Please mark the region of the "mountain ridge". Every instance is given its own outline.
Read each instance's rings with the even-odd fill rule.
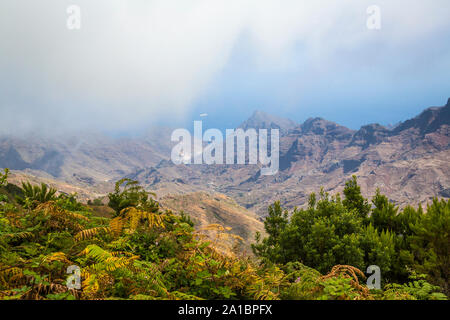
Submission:
[[[241,124],[238,128],[242,128],[244,130],[251,128],[258,130],[259,129],[279,129],[281,135],[285,135],[292,129],[298,126],[297,123],[287,118],[284,118],[269,114],[265,112],[259,110],[255,110],[251,116]]]
[[[424,204],[434,196],[445,196],[450,184],[450,168],[448,160],[450,156],[450,127],[447,119],[440,119],[446,112],[448,106],[432,109],[432,118],[426,110],[414,118],[414,123],[419,127],[399,125],[400,129],[392,130],[378,124],[370,124],[362,127],[358,130],[352,130],[321,118],[312,118],[291,130],[280,138],[280,172],[274,176],[260,176],[258,166],[201,166],[172,166],[156,172],[146,177],[158,176],[158,182],[148,184],[148,188],[164,192],[171,189],[191,191],[201,189],[206,190],[211,186],[215,186],[214,190],[231,196],[241,205],[264,215],[267,205],[279,199],[286,207],[300,206],[305,204],[309,193],[323,186],[331,193],[342,191],[336,188],[341,185],[354,174],[361,178],[363,194],[373,194],[376,188],[387,194],[400,205],[413,202]],[[140,181],[140,174],[130,176]],[[425,122],[429,127],[421,125]]]
[[[274,176],[261,176],[257,165],[174,165],[170,160],[170,130],[156,130],[144,137],[115,139],[99,136],[83,139],[75,137],[64,137],[60,139],[41,139],[34,137],[30,140],[16,138],[0,137],[0,166],[33,174],[36,179],[49,175],[56,180],[88,190],[95,185],[102,185],[101,190],[110,190],[114,181],[123,177],[139,180],[149,189],[155,191],[162,196],[175,193],[185,194],[194,192],[211,191],[225,194],[233,198],[242,206],[263,215],[268,204],[279,199],[287,207],[301,206],[306,203],[308,193],[324,186],[326,191],[339,192],[338,186],[354,173],[361,179],[363,192],[371,195],[378,186],[398,204],[415,202],[424,204],[432,196],[445,196],[450,186],[449,166],[450,150],[450,98],[445,106],[428,108],[413,118],[402,122],[393,129],[389,129],[379,124],[368,124],[355,131],[323,118],[309,118],[300,125],[291,120],[269,115],[257,110],[240,127],[247,130],[252,125],[263,129],[278,128],[283,130],[280,139],[280,171]]]

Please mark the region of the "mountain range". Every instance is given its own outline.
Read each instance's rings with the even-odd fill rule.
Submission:
[[[286,208],[301,207],[307,202],[309,193],[318,191],[322,187],[329,193],[341,192],[345,182],[353,175],[357,176],[364,195],[371,197],[377,188],[398,205],[428,203],[433,197],[450,198],[450,102],[450,98],[445,106],[428,108],[414,118],[402,122],[391,128],[376,124],[365,125],[358,130],[353,130],[321,118],[310,118],[300,125],[293,121],[257,111],[239,126],[244,129],[280,129],[280,171],[274,176],[261,176],[258,165],[175,165],[170,161],[171,141],[169,128],[156,128],[140,137],[114,138],[99,134],[88,134],[45,138],[34,135],[20,137],[0,136],[0,168],[5,167],[12,169],[11,181],[16,184],[28,177],[34,182],[43,181],[65,192],[75,191],[84,199],[99,197],[112,190],[114,181],[123,177],[139,180],[147,189],[157,193],[160,198],[178,196],[192,193],[223,194],[232,199],[246,210],[264,217],[268,205],[279,199]]]

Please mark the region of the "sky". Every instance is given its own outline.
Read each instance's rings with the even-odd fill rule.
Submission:
[[[136,0],[132,1],[110,0],[1,0],[0,8],[0,134],[17,134],[25,132],[55,132],[101,130],[108,132],[129,133],[157,125],[190,128],[194,119],[203,119],[206,127],[233,128],[257,110],[289,118],[300,123],[310,117],[321,117],[355,129],[369,123],[391,124],[413,117],[427,107],[444,105],[450,96],[450,6],[447,0],[424,1],[420,0],[318,0],[312,1],[290,0]],[[368,29],[367,20],[373,17],[373,11],[366,11],[372,5],[379,7],[380,29]],[[71,5],[79,6],[80,20],[74,19],[74,11],[67,11]],[[73,29],[73,21],[80,21],[80,28]]]

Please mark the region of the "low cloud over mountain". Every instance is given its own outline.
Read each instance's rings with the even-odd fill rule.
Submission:
[[[0,138],[0,166],[47,179],[52,179],[68,185],[88,188],[101,184],[105,190],[111,189],[114,180],[125,176],[139,181],[160,196],[201,191],[222,193],[234,198],[240,205],[264,215],[267,205],[278,199],[287,207],[300,206],[306,202],[309,193],[315,191],[322,186],[329,192],[339,192],[347,178],[354,174],[359,177],[363,193],[370,195],[378,188],[399,204],[414,203],[425,203],[435,196],[449,198],[450,185],[450,99],[445,106],[429,108],[414,118],[403,122],[391,129],[375,124],[366,125],[356,131],[320,118],[312,118],[299,125],[289,120],[258,112],[242,124],[242,128],[279,128],[283,133],[280,140],[280,170],[275,176],[261,176],[256,165],[174,165],[170,160],[170,129],[161,129],[137,138],[109,138],[102,136],[76,137],[61,137],[50,139],[24,139],[5,137]]]

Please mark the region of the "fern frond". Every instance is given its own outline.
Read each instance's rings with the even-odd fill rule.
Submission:
[[[18,239],[25,240],[30,239],[34,237],[33,233],[29,232],[18,232],[16,233],[10,233],[4,234],[0,237],[7,239]]]
[[[62,252],[57,252],[50,254],[43,257],[42,259],[42,263],[47,263],[51,262],[56,261],[62,262],[67,264],[71,263],[68,259],[66,255]]]
[[[89,218],[83,215],[69,211],[63,209],[56,205],[57,204],[53,201],[50,201],[40,204],[36,207],[36,211],[40,211],[48,215],[57,217],[59,216],[68,217],[74,219],[80,219],[85,221],[89,221]]]
[[[82,276],[84,279],[82,283],[83,293],[85,295],[89,298],[93,297],[98,292],[100,288],[98,280],[97,275],[89,272],[85,270],[82,271]]]
[[[121,215],[125,217],[129,222],[129,226],[130,232],[134,232],[138,226],[142,224],[146,225],[150,228],[160,227],[161,228],[165,228],[164,223],[165,215],[161,215],[161,214],[144,211],[133,207],[129,207],[121,211]]]
[[[81,231],[76,234],[74,238],[75,238],[76,241],[80,241],[93,238],[102,232],[108,233],[111,232],[111,229],[106,227],[94,227],[96,228],[86,229]]]
[[[90,266],[89,268],[95,271],[99,271],[104,270],[111,272],[124,267],[131,265],[138,257],[133,255],[130,257],[119,257],[115,256],[110,252],[101,248],[96,245],[89,245],[83,250],[81,254],[93,259],[96,263]]]
[[[113,218],[110,222],[110,228],[113,235],[117,236],[121,234],[124,228],[125,222],[125,220],[121,217],[120,216]]]

